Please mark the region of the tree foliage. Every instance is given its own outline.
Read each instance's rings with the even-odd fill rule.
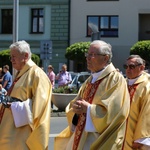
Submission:
[[[85,61],[85,56],[84,55],[86,51],[87,53],[90,43],[91,42],[77,42],[79,43],[75,43],[71,45],[68,47],[67,46],[65,57],[70,60],[81,61]]]
[[[146,60],[147,63],[150,64],[150,40],[145,40],[143,41],[139,41],[132,46],[130,50],[130,54],[135,54],[139,55],[145,60]]]
[[[6,50],[4,50],[0,51],[0,67],[2,67],[7,64],[8,65],[10,66],[10,72],[12,70],[12,66],[9,57],[10,59],[10,50],[8,49]],[[32,59],[38,66],[40,62],[40,59],[38,55],[34,54],[32,54]]]

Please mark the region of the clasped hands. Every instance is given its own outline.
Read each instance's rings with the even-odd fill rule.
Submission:
[[[88,105],[90,105],[90,103],[89,103],[83,99],[81,98],[77,100],[73,103],[72,104],[72,108],[75,113],[78,114],[86,113],[87,111]]]
[[[133,147],[132,145],[133,150],[144,150],[142,147],[144,146],[142,144],[133,142]]]

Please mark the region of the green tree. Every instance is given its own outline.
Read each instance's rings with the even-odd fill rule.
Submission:
[[[67,46],[65,57],[69,60],[73,60],[75,65],[75,71],[85,71],[86,67],[87,69],[86,64],[86,59],[84,55],[85,55],[85,54],[88,50],[90,43],[91,42],[78,42],[76,43],[75,43],[71,45],[68,47]]]
[[[10,50],[8,49],[6,50],[4,50],[0,51],[0,67],[2,67],[7,64],[8,65],[10,66],[10,71],[12,74],[11,69],[12,71],[12,67],[9,57],[10,59]],[[40,59],[38,55],[34,54],[32,54],[32,59],[38,66],[40,62]]]
[[[84,57],[85,51],[86,53],[89,47],[90,43],[91,42],[77,42],[79,43],[75,43],[71,45],[68,47],[67,46],[65,57],[70,60],[75,60],[79,61],[84,59],[85,61],[85,55]]]
[[[132,46],[130,50],[130,54],[135,54],[140,55],[146,62],[148,66],[150,63],[150,40],[145,40],[143,41],[139,41]]]

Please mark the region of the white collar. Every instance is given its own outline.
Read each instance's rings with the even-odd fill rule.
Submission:
[[[107,67],[107,65],[105,68],[98,72],[94,73],[92,73],[92,79],[91,83],[93,83],[97,80],[100,75],[101,77],[101,75]]]
[[[128,85],[133,85],[137,80],[140,76],[136,77],[138,78],[132,79],[127,79],[128,81]]]

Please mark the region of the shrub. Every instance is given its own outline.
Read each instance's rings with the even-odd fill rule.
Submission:
[[[146,61],[149,65],[150,61],[150,40],[146,40],[144,41],[139,41],[132,46],[130,50],[130,54],[135,54],[136,56],[136,54],[141,56],[145,61],[146,59]]]
[[[71,45],[68,47],[67,46],[65,57],[70,60],[76,60],[79,61],[77,60],[82,61],[80,60],[84,61],[85,61],[85,56],[84,55],[86,51],[87,53],[90,43],[91,42],[77,42],[79,43],[75,43]]]
[[[70,93],[75,94],[79,91],[75,88],[70,88],[67,86],[63,86],[65,87],[58,87],[54,89],[53,88],[53,93],[59,93],[70,94],[68,93],[72,94]]]
[[[0,67],[2,67],[7,64],[8,66],[9,64],[10,69],[10,73],[12,69],[10,59],[9,60],[10,54],[10,50],[3,50],[1,51],[0,52]]]
[[[1,67],[2,67],[7,64],[8,65],[10,66],[10,73],[12,69],[12,66],[9,57],[10,59],[10,50],[8,49],[6,50],[4,50],[0,51],[0,63]],[[32,56],[31,56],[33,61],[38,65],[39,65],[40,61],[40,59],[38,55],[34,54],[32,54]]]

